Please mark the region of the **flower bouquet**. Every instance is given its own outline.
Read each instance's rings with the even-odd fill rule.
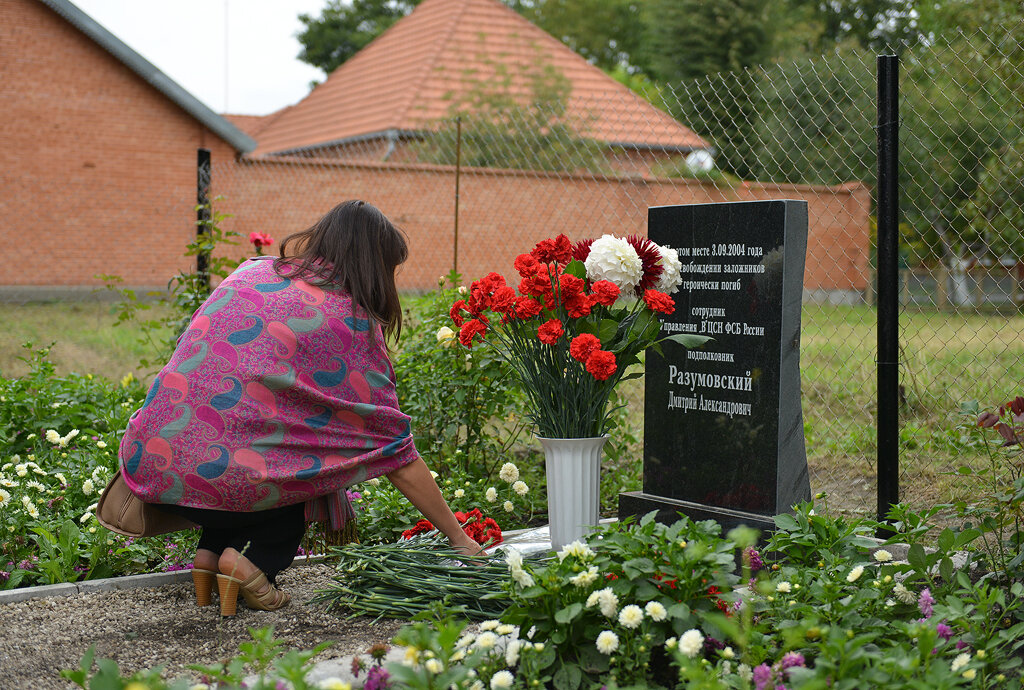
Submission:
[[[520,254],[513,263],[519,277],[518,290],[506,283],[505,277],[493,272],[472,283],[467,299],[458,299],[449,310],[461,343],[468,348],[489,338],[516,374],[529,401],[529,415],[542,438],[598,438],[607,432],[609,421],[609,400],[619,381],[641,376],[627,371],[648,347],[660,352],[660,343],[668,339],[689,347],[699,346],[710,338],[688,334],[662,335],[657,313],[670,314],[676,308],[671,294],[678,290],[681,266],[676,252],[637,235],[620,238],[609,235],[573,244],[563,233],[554,238],[541,241],[529,254]]]

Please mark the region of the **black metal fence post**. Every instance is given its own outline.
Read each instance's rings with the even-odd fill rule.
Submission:
[[[209,198],[211,179],[211,150],[200,147],[197,151],[197,195],[196,199],[197,221],[196,236],[199,241],[203,236],[209,232],[208,228],[212,217]],[[209,267],[209,256],[207,252],[200,251],[196,258],[196,269],[201,281],[205,286],[208,293],[210,284]]]
[[[898,56],[883,55],[877,57],[878,93],[877,130],[878,164],[877,179],[877,319],[878,360],[877,367],[878,402],[877,409],[877,507],[879,519],[883,519],[893,504],[899,503],[898,390],[898,327],[899,307],[898,276],[898,228],[899,210],[898,157],[899,114],[898,103]]]

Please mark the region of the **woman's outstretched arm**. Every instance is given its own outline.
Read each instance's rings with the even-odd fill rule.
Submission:
[[[475,555],[481,551],[481,547],[464,532],[441,493],[437,484],[424,461],[420,458],[390,473],[386,476],[398,490],[440,531],[447,537],[453,549],[468,555]]]

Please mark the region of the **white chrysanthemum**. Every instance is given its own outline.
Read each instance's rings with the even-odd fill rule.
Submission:
[[[852,583],[861,577],[864,571],[864,566],[858,565],[850,571],[846,578],[847,582]]]
[[[520,480],[514,482],[512,488],[515,493],[520,496],[525,496],[529,492],[529,488],[527,484]]]
[[[534,580],[530,574],[523,569],[523,560],[521,552],[514,548],[510,548],[507,553],[506,560],[513,580],[522,587],[525,588],[533,586]]]
[[[462,649],[457,649],[449,658],[451,662],[456,663],[462,661],[466,656],[466,652]]]
[[[19,486],[18,482],[5,478],[0,478],[0,486],[10,488],[14,488]]]
[[[731,659],[735,658],[735,653],[731,646],[726,646],[720,653],[723,658],[727,659]]]
[[[380,486],[380,479],[376,477],[369,479],[368,482],[371,486],[376,487]]]
[[[523,557],[521,552],[515,548],[508,548],[506,552],[506,562],[511,572],[513,570],[521,569],[523,564]]]
[[[490,620],[486,620],[480,623],[479,626],[481,631],[493,631],[497,629],[500,625],[500,621],[492,619]]]
[[[679,649],[681,653],[690,658],[695,657],[701,650],[703,646],[704,640],[703,636],[699,630],[691,629],[684,633],[679,639]]]
[[[509,500],[506,500],[503,504],[503,508],[505,512],[510,512],[508,513],[514,512],[515,508],[513,503]]]
[[[661,256],[659,263],[664,268],[655,287],[659,291],[669,294],[677,292],[682,279],[681,276],[681,269],[682,265],[678,258],[678,254],[676,250],[671,248],[658,245],[657,248]]]
[[[619,638],[613,631],[605,630],[598,635],[596,641],[596,646],[599,652],[606,655],[610,655],[618,649],[619,645]]]
[[[433,674],[438,674],[443,670],[443,666],[439,660],[435,658],[432,658],[427,660],[424,664],[424,668],[429,672]]]
[[[105,441],[101,440],[100,440],[96,442],[96,446],[101,449],[103,449],[107,448],[107,445]]]
[[[753,676],[752,668],[748,665],[744,663],[740,663],[737,669],[737,676],[742,680],[749,683],[752,680]]]
[[[514,463],[508,462],[503,464],[499,472],[499,477],[504,481],[511,484],[519,479],[519,471],[517,467]]]
[[[518,635],[518,626],[510,624],[505,623],[499,625],[494,631],[500,635],[506,635],[506,636],[515,634]]]
[[[586,607],[591,608],[598,605],[600,601],[600,591],[593,591],[588,597],[586,601]]]
[[[16,473],[19,477],[23,477],[27,475],[28,471],[27,465],[23,464],[19,464],[15,466]]]
[[[68,483],[64,474],[63,474],[59,472],[54,475],[57,480],[62,484],[66,485]]]
[[[337,677],[329,677],[322,680],[318,683],[318,687],[322,690],[351,690],[351,684]]]
[[[874,557],[877,562],[882,563],[891,561],[893,558],[892,553],[884,549],[880,549],[874,552]]]
[[[10,500],[10,493],[0,487],[0,508],[6,505]]]
[[[645,606],[645,613],[655,622],[659,622],[663,620],[667,617],[667,610],[660,602],[652,601]]]
[[[202,683],[197,683],[189,687],[189,690],[211,690],[209,685]]]
[[[461,488],[455,490],[453,494],[455,498],[463,498],[465,495],[465,490]]]
[[[48,442],[52,444],[58,444],[61,438],[60,434],[56,430],[50,429],[46,431],[45,437]]]
[[[569,579],[570,583],[575,586],[580,588],[587,587],[598,579],[597,570],[597,566],[591,566],[585,571],[581,572]]]
[[[420,655],[419,650],[414,646],[408,646],[405,651],[402,663],[407,666],[414,666],[419,663]]]
[[[894,596],[901,602],[905,604],[914,604],[917,599],[916,595],[905,587],[902,583],[897,583],[893,589]]]
[[[492,503],[497,500],[497,490],[493,487],[489,487],[485,493],[485,498],[488,502]]]
[[[670,652],[675,650],[678,646],[678,639],[675,637],[669,637],[665,642],[665,648]]]
[[[491,690],[502,690],[513,687],[514,679],[514,675],[505,669],[494,674],[491,679],[490,684]]]
[[[960,653],[954,660],[951,665],[952,672],[956,673],[968,663],[971,659],[971,655],[967,653]]]
[[[39,512],[36,506],[34,504],[26,507],[26,511],[31,518],[36,519],[40,516]]]
[[[495,645],[498,638],[493,632],[485,631],[478,636],[474,644],[477,648],[484,649],[492,649]]]
[[[476,637],[474,634],[468,633],[463,635],[462,635],[455,645],[459,649],[467,647],[475,641]]]
[[[642,609],[636,605],[631,604],[626,606],[620,611],[618,619],[619,624],[628,629],[633,629],[639,626],[642,622],[644,615]]]
[[[37,481],[33,480],[26,483],[26,487],[34,489],[38,491],[45,491],[45,487]]]
[[[86,479],[82,485],[82,490],[83,494],[87,496],[92,494],[94,492],[95,488],[93,481],[90,479]]]
[[[568,556],[574,556],[582,560],[585,560],[594,556],[594,552],[585,544],[577,540],[565,546],[557,554],[559,561],[563,561]]]
[[[93,517],[93,513],[91,512],[86,512],[79,518],[79,522],[83,524],[88,521]]]
[[[469,690],[485,690],[485,687],[482,681],[476,680],[470,685]],[[463,287],[459,289],[464,289]]]
[[[776,591],[780,593],[790,593],[792,588],[791,584],[787,581],[781,581],[776,586]]]
[[[598,591],[598,601],[601,613],[607,618],[613,618],[616,616],[618,604],[618,598],[610,588],[605,588]]]
[[[633,291],[640,281],[643,274],[642,262],[636,251],[626,240],[605,234],[594,242],[585,263],[587,278],[591,281],[608,280],[616,284],[623,294]]]
[[[506,665],[511,668],[515,666],[518,662],[520,649],[522,645],[522,642],[518,640],[511,640],[506,647],[505,654]]]

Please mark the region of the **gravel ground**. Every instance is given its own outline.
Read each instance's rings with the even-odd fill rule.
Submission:
[[[290,648],[307,649],[327,640],[334,643],[317,658],[318,662],[363,653],[372,643],[389,642],[405,621],[362,618],[347,620],[342,616],[305,603],[329,584],[334,571],[331,565],[314,563],[295,566],[279,574],[278,584],[293,597],[290,605],[276,612],[252,611],[240,604],[236,617],[221,619],[218,606],[196,607],[191,582],[144,589],[133,589],[36,599],[0,606],[0,690],[66,688],[75,686],[60,678],[60,669],[78,669],[81,657],[91,644],[96,646],[96,658],[113,658],[125,673],[163,665],[165,679],[187,676],[198,681],[198,675],[185,667],[190,664],[212,665],[235,656],[239,643],[249,640],[248,629],[273,625],[276,638],[285,641]]]

